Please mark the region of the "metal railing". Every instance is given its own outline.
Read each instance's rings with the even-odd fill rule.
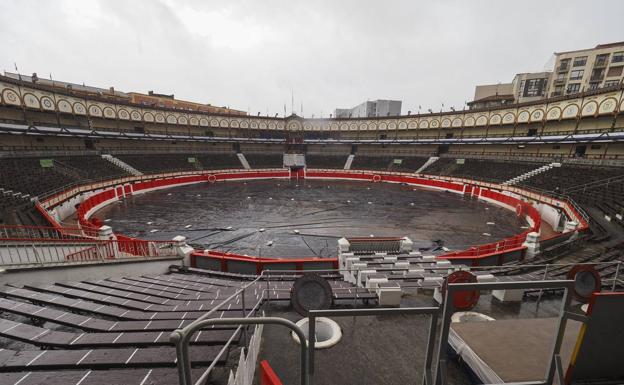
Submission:
[[[13,238],[11,239],[0,239],[0,267],[35,266],[97,262],[104,262],[116,260],[133,259],[140,257],[153,258],[178,256],[174,241],[150,241],[134,239],[114,240],[54,239],[43,239]]]
[[[560,358],[560,352],[567,320],[572,317],[570,306],[574,284],[574,280],[552,280],[546,281],[501,282],[487,283],[454,283],[448,285],[443,302],[442,326],[440,336],[439,347],[435,359],[438,365],[435,376],[435,385],[447,385],[446,365],[447,366],[446,354],[451,326],[451,315],[456,311],[450,298],[458,292],[491,290],[544,289],[565,289],[560,310],[558,325],[552,344],[549,363],[545,375],[545,380],[524,382],[523,385],[552,385],[555,374],[560,381],[564,374],[560,370],[560,366],[557,362]]]
[[[222,307],[239,296],[241,296],[241,305],[243,318],[236,318],[237,321],[246,321],[233,323],[239,325],[238,332],[242,323],[249,324],[253,323],[248,321],[251,314],[246,312],[245,295],[246,291],[253,285],[255,285],[264,278],[264,270],[260,275],[237,290],[210,310],[185,327],[181,329],[174,330],[170,335],[170,341],[176,345],[177,365],[180,385],[193,385],[191,373],[191,364],[189,356],[189,346],[190,338],[194,332],[208,326],[218,324],[210,322],[222,321],[226,322],[231,319],[209,319],[209,317],[216,313]],[[218,359],[215,359],[210,367],[202,374],[201,378],[206,378],[216,363]],[[217,356],[219,358],[232,341],[236,331],[228,342]],[[302,359],[305,354],[305,347],[302,355]],[[201,384],[198,380],[195,384]],[[262,297],[258,302],[262,302]],[[300,331],[296,325],[294,326]]]

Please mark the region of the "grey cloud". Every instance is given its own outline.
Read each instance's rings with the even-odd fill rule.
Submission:
[[[510,81],[515,73],[542,70],[553,52],[590,47],[596,44],[623,40],[624,28],[620,22],[624,3],[617,1],[465,1],[276,1],[230,0],[224,1],[122,0],[8,1],[0,1],[0,69],[12,70],[15,61],[23,73],[38,72],[42,77],[50,73],[57,79],[144,92],[152,89],[188,99],[248,110],[282,114],[285,102],[290,112],[290,91],[294,89],[297,113],[303,100],[305,115],[327,115],[336,107],[349,107],[366,99],[399,98],[404,100],[404,113],[418,107],[439,109],[440,105],[460,107],[472,97],[474,85]]]

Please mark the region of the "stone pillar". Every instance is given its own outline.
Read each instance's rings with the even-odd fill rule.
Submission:
[[[102,225],[98,230],[97,239],[102,240],[116,241],[117,239],[113,231],[112,227],[106,225]],[[114,258],[119,258],[120,256],[119,246],[117,242],[111,242],[113,243],[104,244],[97,247],[102,248],[100,251],[103,255],[110,257],[110,252],[112,251]]]
[[[180,235],[173,238],[174,244],[173,246],[178,256],[183,257],[183,266],[190,266],[190,256],[194,249],[193,247],[189,246],[186,242],[186,237]]]
[[[345,238],[343,237],[338,240],[338,249],[339,253],[345,252],[349,252],[350,246],[350,245],[349,241]]]
[[[411,241],[411,239],[407,237],[404,237],[401,242],[400,248],[400,252],[407,253],[411,252],[413,249],[413,241]]]
[[[116,240],[116,237],[113,231],[112,227],[111,227],[107,225],[102,225],[98,230],[98,232],[97,239],[102,240]]]
[[[577,238],[578,238],[578,231],[577,233],[578,222],[574,221],[566,221],[564,227],[563,233],[575,232],[570,236],[569,240],[573,240]]]
[[[526,239],[523,245],[527,247],[526,253],[526,257],[530,258],[534,257],[540,253],[539,233],[535,232],[531,232],[527,234]]]

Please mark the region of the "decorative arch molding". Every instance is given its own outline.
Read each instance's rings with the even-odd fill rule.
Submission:
[[[170,114],[166,116],[166,123],[171,124],[177,124],[178,122],[178,120],[175,115],[171,114]]]
[[[462,119],[457,117],[458,118],[453,119],[451,126],[455,128],[461,127],[463,123]]]
[[[80,102],[75,102],[73,105],[73,112],[78,115],[85,115],[87,114],[87,110],[84,104]]]
[[[443,128],[447,128],[451,127],[451,120],[448,118],[444,118],[443,120],[442,118],[441,127]]]
[[[514,113],[512,112],[507,112],[503,117],[503,124],[513,124],[515,121],[516,117]]]
[[[575,118],[578,116],[579,112],[579,106],[576,104],[567,104],[563,110],[562,115],[562,119],[568,119]]]
[[[103,108],[103,114],[105,118],[114,119],[117,115],[112,107],[108,106]],[[128,117],[128,115],[127,111],[123,110],[127,113],[123,115],[126,117]],[[121,120],[121,114],[119,117],[120,117]]]
[[[562,111],[560,107],[555,106],[555,107],[550,108],[548,111],[546,119],[549,120],[560,120],[562,116]]]
[[[155,115],[155,119],[156,123],[165,123],[165,118],[163,114],[161,113],[156,113]]]
[[[41,109],[41,105],[38,97],[31,93],[27,93],[23,94],[23,102],[25,106],[25,107],[35,109]]]
[[[465,119],[464,124],[466,126],[474,126],[475,124],[475,118],[473,116],[469,116]]]
[[[50,111],[55,111],[56,107],[54,101],[51,97],[46,95],[41,97],[41,106],[43,110]]]
[[[526,110],[523,110],[519,112],[517,116],[517,122],[520,123],[525,123],[529,122],[530,117],[530,113]]]
[[[139,111],[135,110],[131,110],[130,113],[131,120],[136,121],[141,121],[141,114]]]
[[[89,106],[88,110],[89,116],[96,117],[103,117],[103,113],[101,108],[97,105],[93,104]]]
[[[184,125],[188,125],[188,118],[185,116],[182,115],[178,117],[178,124]]]
[[[7,88],[2,91],[2,100],[3,100],[5,104],[18,106],[21,105],[21,99],[18,93],[11,89]]]
[[[539,122],[543,120],[544,118],[544,111],[541,109],[536,109],[531,112],[530,119],[531,122]]]
[[[291,120],[288,124],[287,126],[289,131],[299,131],[302,129],[301,122],[300,122],[297,120]],[[272,121],[271,123],[273,123]]]
[[[598,112],[598,103],[594,100],[585,103],[581,111],[581,116],[585,117],[592,116],[596,116]]]
[[[600,104],[598,110],[598,114],[608,114],[615,113],[618,105],[618,101],[613,97],[611,97],[604,99]]]
[[[155,116],[150,112],[145,112],[143,116],[143,120],[146,122],[155,122]]]
[[[488,121],[487,117],[485,115],[481,115],[476,119],[475,124],[477,126],[483,126],[487,125]]]
[[[490,117],[490,125],[500,125],[502,121],[502,117],[498,114],[495,114]]]

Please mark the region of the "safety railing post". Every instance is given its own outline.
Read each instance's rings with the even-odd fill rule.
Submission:
[[[611,290],[614,293],[618,282],[620,266],[622,262],[620,261],[618,261],[616,265],[616,270],[615,272]]]
[[[546,264],[542,280],[546,281],[549,265],[549,264]],[[540,304],[543,293],[543,289],[540,289],[540,290],[536,304],[537,305],[539,305]]]
[[[241,304],[242,306],[242,312],[243,318],[246,318],[246,314],[245,297],[246,287],[243,287],[241,294],[242,296]],[[247,346],[247,329],[245,326],[242,330],[244,341],[244,345]]]
[[[314,380],[314,353],[316,337],[316,318],[313,314],[309,314],[308,319],[308,339],[307,343],[308,353],[308,362],[309,384],[312,385]],[[302,341],[302,345],[306,342]]]

